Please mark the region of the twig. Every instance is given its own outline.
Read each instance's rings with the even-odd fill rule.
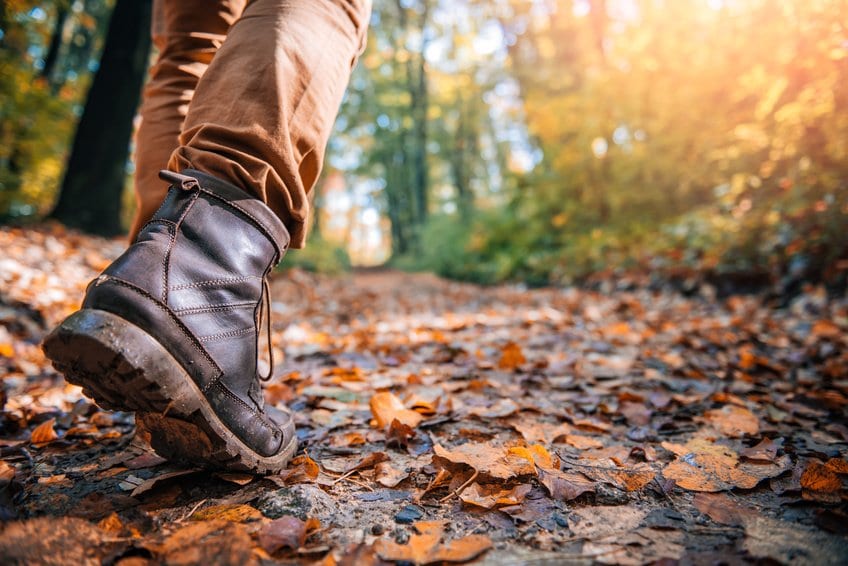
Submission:
[[[368,485],[362,482],[355,480],[352,478],[345,478],[345,481],[351,482],[372,492],[374,491],[374,489]]]
[[[204,499],[199,502],[186,514],[174,523],[179,523],[183,522],[190,517],[196,512],[199,507],[208,501],[208,499]]]
[[[458,488],[453,492],[449,494],[440,500],[439,499],[439,503],[443,503],[450,499],[451,497],[455,496],[459,497],[462,491],[466,488],[477,478],[479,474],[478,470],[475,469],[474,474],[465,482]]]

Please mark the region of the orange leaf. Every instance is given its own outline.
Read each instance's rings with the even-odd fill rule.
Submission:
[[[308,455],[304,454],[294,458],[289,464],[288,468],[282,471],[277,476],[267,476],[266,478],[281,486],[298,483],[304,483],[314,481],[318,476],[320,472],[318,464],[311,459]]]
[[[209,507],[198,511],[191,515],[191,520],[196,521],[222,520],[226,521],[239,523],[259,520],[263,515],[256,509],[245,504],[223,504]]]
[[[507,479],[521,475],[536,475],[535,467],[525,458],[510,454],[501,446],[491,443],[466,443],[449,450],[438,444],[433,446],[434,455],[433,462],[440,467],[445,467],[445,461],[455,464],[465,464],[475,469],[481,474],[500,479]]]
[[[514,447],[509,448],[508,453],[518,456],[539,467],[545,469],[559,469],[559,459],[554,456],[543,446],[536,444],[537,445]]]
[[[416,411],[406,409],[400,399],[390,392],[378,392],[370,399],[370,407],[376,423],[376,428],[380,429],[384,429],[391,424],[393,420],[397,420],[401,423],[410,427],[415,427],[422,421],[424,417]]]
[[[509,342],[502,348],[501,357],[498,363],[498,368],[506,370],[514,370],[526,362],[526,359],[520,346],[513,342]]]
[[[31,437],[31,443],[37,445],[42,444],[46,444],[55,440],[59,437],[58,436],[54,429],[55,418],[51,418],[36,427],[33,431]]]
[[[829,469],[838,474],[848,474],[848,461],[834,457],[829,460],[824,465]]]
[[[408,562],[418,565],[431,564],[441,562],[466,562],[480,555],[492,546],[491,540],[486,535],[471,535],[442,544],[441,540],[444,528],[445,521],[422,521],[414,524],[418,533],[412,534],[407,544],[401,545],[389,539],[379,539],[374,544],[374,549],[383,560]]]
[[[802,488],[817,492],[831,493],[841,490],[842,483],[836,472],[826,465],[821,464],[820,462],[812,461],[808,465],[802,475],[800,480]]]
[[[718,431],[725,435],[733,438],[748,435],[756,435],[759,431],[759,422],[756,416],[752,412],[745,408],[734,405],[725,405],[724,407],[706,412],[704,417],[710,425]]]

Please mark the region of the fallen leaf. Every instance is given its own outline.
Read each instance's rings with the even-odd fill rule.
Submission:
[[[825,463],[825,467],[838,474],[848,474],[848,461],[842,459],[836,458],[832,458]]]
[[[57,439],[58,436],[54,429],[56,419],[52,418],[37,426],[32,432],[31,439],[31,443],[35,445],[43,445],[51,442]]]
[[[161,474],[146,480],[137,485],[132,491],[131,496],[136,497],[148,491],[154,487],[159,483],[170,479],[197,472],[197,469],[187,469],[183,470],[178,470]]]
[[[407,409],[400,400],[393,393],[385,391],[376,393],[371,397],[370,406],[376,424],[376,428],[383,430],[387,427],[395,420],[409,427],[416,427],[424,418],[421,414],[413,410]]]
[[[708,516],[714,521],[721,524],[738,526],[743,524],[745,519],[755,516],[757,512],[739,504],[725,494],[709,493],[699,493],[694,496],[692,503],[700,512]]]
[[[801,477],[801,485],[804,490],[809,490],[815,492],[832,493],[838,491],[842,488],[842,482],[837,473],[830,467],[817,461],[811,461],[807,466]]]
[[[703,416],[711,426],[721,433],[732,438],[741,437],[745,435],[756,435],[759,431],[759,421],[755,415],[747,409],[736,405],[726,405],[722,408],[708,411]]]
[[[707,453],[689,453],[668,464],[662,472],[663,476],[667,479],[673,480],[677,486],[691,491],[716,492],[737,488],[750,489],[756,486],[762,478],[748,474],[738,468],[738,458],[735,453],[729,451],[722,453],[711,452]]]
[[[575,499],[584,493],[589,493],[595,491],[594,483],[580,473],[555,470],[540,469],[538,474],[539,480],[553,498],[557,500],[568,501]]]
[[[380,462],[375,467],[375,481],[376,481],[385,487],[394,488],[410,475],[408,473],[397,469],[393,467],[387,462]]]
[[[776,443],[768,438],[764,438],[760,443],[752,447],[743,449],[739,453],[742,457],[748,460],[762,462],[767,462],[771,463],[775,461],[776,456],[781,444]]]
[[[435,455],[432,462],[440,467],[444,467],[445,462],[468,465],[482,475],[500,479],[509,479],[516,476],[525,475],[535,475],[535,466],[522,457],[508,454],[504,447],[493,443],[466,443],[449,450],[438,444],[434,444],[433,449]]]
[[[119,516],[114,511],[112,513],[100,520],[97,524],[98,528],[110,534],[119,534],[124,530],[124,526]]]
[[[475,407],[469,410],[469,414],[482,418],[500,418],[510,416],[520,409],[519,405],[511,399],[506,398],[506,399],[503,398],[498,400],[493,404],[487,407]]]
[[[559,459],[553,455],[543,446],[536,444],[528,446],[509,447],[508,454],[517,456],[526,460],[530,463],[541,468],[550,470],[552,469],[559,470],[560,466]]]
[[[378,539],[374,544],[374,549],[383,560],[402,562],[407,562],[417,565],[423,565],[444,562],[465,562],[473,559],[492,547],[491,539],[484,535],[470,535],[445,543],[441,542],[445,521],[422,521],[413,524],[417,532],[411,535],[407,544],[401,545],[390,539]]]
[[[501,349],[501,356],[498,363],[498,368],[506,370],[514,370],[527,362],[520,346],[513,342],[509,342]]]
[[[263,526],[258,533],[258,543],[268,554],[273,554],[284,548],[295,550],[303,546],[309,534],[319,529],[322,523],[314,518],[308,518],[305,522],[291,515],[286,515]]]
[[[344,470],[345,474],[355,471],[361,471],[375,467],[379,463],[388,461],[389,459],[386,453],[377,451],[368,454],[357,462],[351,465]]]
[[[656,473],[648,463],[640,463],[630,467],[619,467],[611,460],[599,460],[594,465],[576,466],[582,474],[593,480],[603,482],[629,492],[641,490],[655,478]]]
[[[320,471],[318,464],[311,459],[308,455],[302,454],[291,460],[287,468],[276,475],[272,476],[266,476],[265,478],[281,486],[315,481],[318,478]]]
[[[527,495],[531,491],[532,486],[528,484],[521,484],[510,489],[502,489],[496,486],[482,486],[476,482],[472,482],[459,496],[462,501],[469,504],[488,509],[503,506],[518,505],[522,503]]]
[[[262,516],[261,512],[251,506],[244,504],[222,504],[208,507],[197,511],[189,518],[194,521],[204,521],[219,520],[239,523],[260,520]]]
[[[217,472],[213,475],[225,481],[239,485],[243,486],[248,484],[252,482],[255,478],[255,476],[251,474],[238,473],[222,472]]]
[[[604,447],[603,443],[593,438],[584,435],[568,434],[564,436],[564,441],[568,444],[578,449],[583,450],[594,449]]]
[[[552,424],[526,418],[521,415],[510,420],[509,424],[520,433],[526,442],[531,444],[540,442],[549,445],[571,433],[573,429],[568,423],[558,423]]]
[[[15,478],[16,472],[16,468],[4,461],[0,460],[0,488],[7,485]]]

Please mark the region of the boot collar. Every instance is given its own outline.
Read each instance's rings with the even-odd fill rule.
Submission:
[[[260,200],[252,196],[245,191],[230,183],[208,174],[194,169],[185,169],[180,174],[165,169],[159,172],[160,178],[184,190],[198,190],[226,203],[248,217],[273,243],[278,253],[274,263],[280,262],[290,243],[290,235],[284,224],[271,209]]]

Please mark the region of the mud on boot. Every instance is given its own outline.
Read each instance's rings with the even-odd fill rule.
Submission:
[[[159,175],[171,183],[168,195],[153,219],[142,229],[136,241],[88,287],[83,305],[48,335],[42,348],[57,370],[105,409],[137,412],[138,429],[164,457],[193,464],[266,473],[283,469],[297,448],[294,426],[290,414],[265,407],[260,381],[257,365],[261,337],[270,351],[270,301],[267,275],[285,254],[290,236],[281,221],[266,205],[235,186],[199,171],[187,170],[180,174],[164,171]]]

